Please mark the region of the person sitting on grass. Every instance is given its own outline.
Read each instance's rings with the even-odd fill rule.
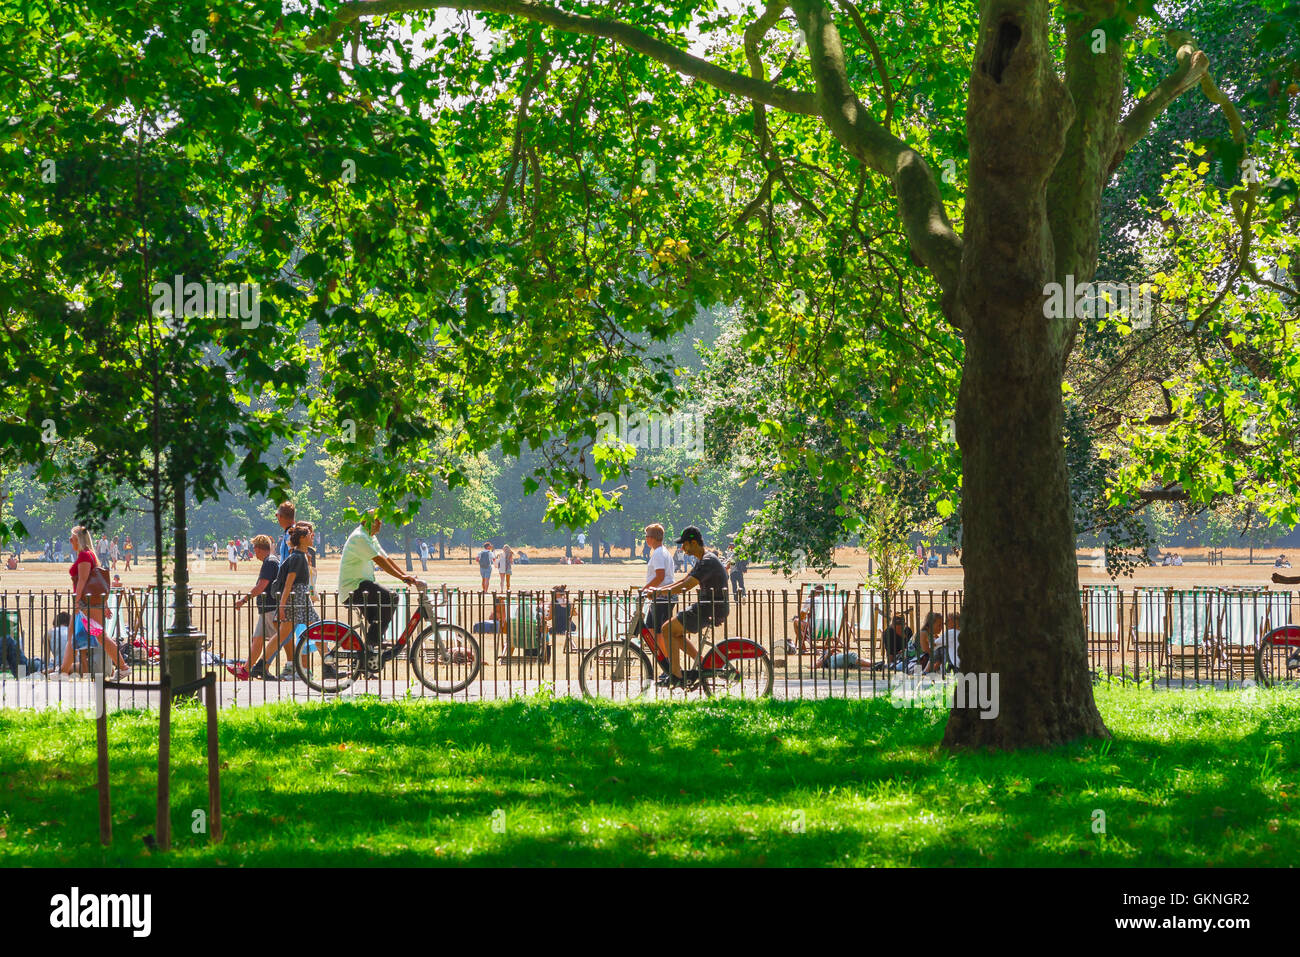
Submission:
[[[954,669],[959,668],[958,645],[961,623],[961,610],[950,612],[947,618],[947,628],[940,637],[935,640],[934,659],[941,668],[945,664]]]
[[[829,650],[811,666],[815,669],[847,669],[868,670],[872,667],[870,663],[861,659],[856,653],[851,651],[835,652]]]
[[[922,626],[917,635],[918,667],[922,673],[933,672],[940,670],[940,664],[934,653],[935,642],[940,638],[943,628],[944,619],[942,614],[933,611],[928,613]]]
[[[882,642],[886,656],[885,666],[896,668],[903,660],[910,641],[913,637],[913,629],[907,625],[906,614],[898,611],[893,617],[890,623],[882,634]],[[909,607],[907,613],[912,612]]]
[[[1285,555],[1281,553],[1275,562],[1275,567],[1282,568],[1282,567],[1291,568],[1291,563],[1287,560]]]
[[[557,585],[552,589],[551,606],[549,613],[550,628],[548,633],[553,637],[560,635],[565,635],[567,651],[568,640],[575,627],[573,616],[575,606],[571,601],[565,585]]]

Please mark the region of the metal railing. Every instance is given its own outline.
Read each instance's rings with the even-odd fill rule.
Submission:
[[[946,617],[962,608],[961,591],[906,591],[887,596],[858,587],[827,585],[816,596],[807,588],[747,591],[732,598],[726,619],[709,630],[716,641],[739,635],[760,643],[771,657],[774,670],[773,694],[779,698],[865,697],[887,693],[915,672],[916,643],[886,635],[886,617],[902,612],[913,637],[931,612]],[[1295,621],[1292,593],[1243,588],[1120,588],[1100,586],[1079,590],[1090,669],[1097,674],[1153,682],[1153,686],[1233,685],[1253,678],[1254,650],[1267,630]],[[551,591],[487,592],[443,588],[430,591],[437,619],[472,631],[481,644],[483,666],[469,686],[451,695],[437,695],[415,679],[405,655],[398,655],[342,693],[391,699],[449,697],[459,700],[493,699],[547,690],[557,695],[579,695],[578,671],[583,655],[599,641],[623,637],[641,601],[634,591],[587,590],[568,592],[570,628],[559,629],[543,614],[544,626],[521,626],[517,609],[552,606]],[[92,674],[107,665],[102,649],[73,656],[74,675],[59,674],[61,635],[55,631],[56,616],[72,611],[69,591],[0,591],[0,707],[86,707],[94,684]],[[215,670],[221,707],[327,698],[296,680],[243,679],[241,670],[259,614],[254,601],[235,609],[242,592],[193,591],[192,622],[207,638],[200,669]],[[109,692],[109,709],[158,708],[158,694],[129,689],[132,684],[158,683],[162,677],[155,589],[127,589],[110,593],[103,634],[122,650],[131,668],[128,687]],[[365,622],[333,592],[313,596],[313,609],[320,618],[338,620],[364,632]],[[414,594],[395,588],[396,609],[384,638],[391,642],[401,634],[417,605]],[[270,669],[271,675],[293,672],[283,649]],[[170,626],[169,591],[164,593],[165,628]],[[505,608],[505,622],[493,630],[489,623]]]

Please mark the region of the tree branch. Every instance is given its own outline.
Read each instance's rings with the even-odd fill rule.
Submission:
[[[1177,70],[1139,101],[1119,124],[1117,143],[1107,170],[1108,177],[1116,169],[1128,151],[1147,134],[1155,120],[1179,96],[1198,82],[1208,73],[1209,59],[1191,36],[1182,31],[1168,31],[1166,40],[1174,47],[1179,65]]]
[[[854,155],[874,171],[890,178],[897,196],[900,216],[914,255],[927,267],[945,294],[955,291],[960,268],[962,245],[947,216],[936,181],[927,163],[915,150],[873,120],[853,92],[848,79],[841,40],[825,0],[794,0],[793,6],[808,43],[821,115],[837,138]]]
[[[795,114],[820,115],[814,94],[788,89],[725,69],[654,37],[627,23],[568,13],[535,0],[366,0],[360,3],[355,0],[339,7],[332,23],[306,40],[307,48],[318,49],[331,45],[340,37],[348,25],[359,18],[440,9],[474,12],[491,12],[520,17],[568,32],[613,40],[625,48],[641,53],[684,75],[698,79],[722,91],[739,95]]]

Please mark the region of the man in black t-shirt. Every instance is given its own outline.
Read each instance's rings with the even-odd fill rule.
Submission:
[[[698,661],[699,653],[685,637],[686,632],[699,632],[703,627],[721,623],[729,614],[727,573],[721,561],[714,555],[705,553],[702,535],[696,526],[688,526],[677,540],[683,551],[696,560],[691,572],[670,586],[646,587],[647,592],[670,596],[697,588],[699,592],[696,603],[684,609],[662,625],[659,631],[659,646],[668,649],[670,673],[660,677],[659,683],[669,687],[683,684],[686,678],[697,679],[698,670],[684,676],[681,667],[681,650],[684,646],[687,654]]]

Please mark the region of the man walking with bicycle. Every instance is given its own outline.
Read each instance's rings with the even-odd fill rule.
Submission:
[[[404,573],[387,555],[375,537],[383,524],[372,509],[348,536],[340,556],[338,590],[346,606],[361,611],[367,623],[365,638],[367,657],[371,663],[377,663],[380,655],[381,638],[388,627],[396,608],[395,595],[375,581],[374,570],[377,567],[407,585],[414,585],[417,579]]]
[[[688,526],[677,540],[686,554],[697,560],[690,572],[670,586],[646,586],[645,593],[658,596],[670,596],[697,588],[699,593],[696,603],[678,613],[659,628],[658,640],[661,650],[665,649],[670,662],[670,673],[659,678],[657,683],[666,687],[677,687],[699,677],[698,668],[684,674],[681,665],[681,647],[698,663],[699,651],[684,637],[687,632],[699,633],[703,627],[718,624],[725,620],[729,612],[727,578],[725,569],[718,557],[705,553],[702,534],[696,526]]]

